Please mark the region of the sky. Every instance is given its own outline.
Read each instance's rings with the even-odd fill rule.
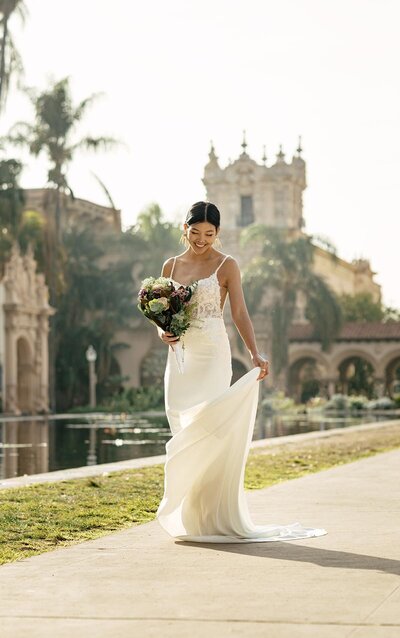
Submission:
[[[273,164],[281,143],[289,163],[296,148],[299,134],[302,138],[308,185],[304,195],[305,231],[330,238],[344,259],[368,258],[382,288],[384,304],[400,308],[400,222],[400,75],[398,71],[400,7],[398,0],[211,0],[114,0],[112,4],[104,0],[25,0],[29,13],[23,28],[15,16],[9,24],[25,65],[25,85],[45,89],[49,80],[70,76],[74,100],[78,102],[92,93],[102,93],[77,130],[77,138],[87,134],[113,136],[122,142],[118,148],[103,154],[79,154],[69,168],[69,180],[77,197],[108,204],[92,173],[97,174],[106,185],[122,215],[124,228],[134,223],[139,212],[153,201],[159,203],[167,218],[182,222],[188,206],[206,196],[201,179],[212,139],[222,167],[240,155],[243,129],[247,130],[248,154],[260,162],[265,143],[269,165]],[[26,97],[13,86],[6,110],[0,120],[0,134],[4,134],[18,120],[32,120],[32,108]],[[25,165],[21,183],[26,188],[46,186],[46,158],[33,159],[16,150]],[[221,236],[223,241],[223,210]]]

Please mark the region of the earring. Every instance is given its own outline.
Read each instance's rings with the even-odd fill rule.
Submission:
[[[216,246],[221,247],[222,245],[222,244],[218,236],[217,236],[214,242]]]

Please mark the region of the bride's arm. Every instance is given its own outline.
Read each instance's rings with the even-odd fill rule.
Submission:
[[[226,262],[226,278],[229,297],[232,317],[234,323],[251,356],[255,366],[265,367],[268,375],[268,361],[258,352],[254,330],[247,308],[242,287],[240,270],[236,260],[232,258]],[[264,375],[258,378],[263,378]]]

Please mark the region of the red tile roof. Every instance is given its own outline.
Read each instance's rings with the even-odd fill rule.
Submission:
[[[400,340],[400,322],[390,321],[386,323],[376,322],[348,322],[344,324],[336,341],[359,340]],[[314,328],[309,324],[295,324],[290,328],[289,337],[291,341],[319,341],[314,335]]]

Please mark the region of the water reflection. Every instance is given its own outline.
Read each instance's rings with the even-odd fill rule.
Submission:
[[[144,415],[56,415],[49,418],[38,417],[0,418],[0,479],[33,474],[100,463],[107,463],[161,454],[165,454],[165,445],[170,437],[170,430],[164,413],[148,413]],[[317,415],[299,415],[277,414],[268,417],[258,414],[253,439],[260,439],[300,433],[315,430],[322,430],[390,418],[394,415],[367,415],[347,417],[331,415],[326,416],[321,413]]]
[[[316,414],[272,414],[268,416],[257,415],[253,439],[254,440],[277,437],[314,431],[322,431],[334,428],[346,427],[365,423],[374,422],[396,418],[399,415],[387,414],[377,414],[365,413],[357,415],[355,414],[350,416],[341,414],[334,414],[326,415],[321,412]]]
[[[49,422],[45,420],[35,420],[23,418],[17,421],[10,421],[0,422],[0,477],[5,478],[24,475],[25,474],[34,474],[49,471]]]

